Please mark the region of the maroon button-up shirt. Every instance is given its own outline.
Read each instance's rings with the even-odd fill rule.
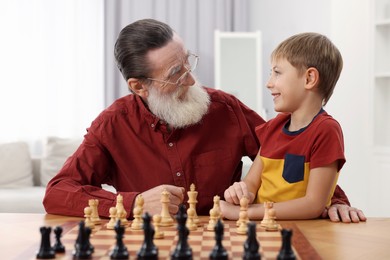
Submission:
[[[257,125],[264,123],[263,119],[233,96],[218,90],[206,88],[211,97],[211,104],[208,112],[198,124],[182,129],[174,129],[168,132],[167,125],[149,111],[139,96],[131,94],[117,100],[94,120],[87,132],[83,142],[77,150],[66,162],[58,174],[49,182],[43,202],[47,213],[77,216],[83,216],[84,209],[88,204],[88,199],[95,198],[99,199],[99,216],[109,217],[109,208],[115,206],[117,195],[101,189],[101,184],[113,185],[122,196],[129,217],[133,216],[131,211],[136,195],[161,184],[170,184],[184,187],[187,191],[193,182],[198,192],[197,214],[207,216],[213,205],[213,197],[218,194],[222,199],[224,190],[241,177],[242,157],[247,156],[254,159],[258,151],[259,145],[254,130]]]

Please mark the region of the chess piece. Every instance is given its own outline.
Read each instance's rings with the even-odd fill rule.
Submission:
[[[134,218],[131,225],[131,229],[136,230],[141,230],[142,228],[142,216],[144,200],[141,194],[140,194],[136,197],[135,204],[133,211],[133,216]]]
[[[120,194],[118,194],[116,200],[116,206],[115,206],[117,210],[117,211],[122,209],[123,210],[125,211],[123,203],[123,196]]]
[[[222,243],[224,232],[224,226],[220,219],[218,220],[215,226],[215,230],[214,228],[215,233],[215,237],[216,243],[211,253],[210,254],[209,259],[220,260],[227,260],[228,258],[228,254],[225,248],[223,247]]]
[[[246,225],[248,226],[247,239],[244,244],[244,250],[243,259],[246,260],[260,260],[261,258],[259,251],[260,245],[257,239],[256,228],[256,223],[254,222],[250,222]]]
[[[164,232],[160,230],[160,228],[161,216],[157,214],[155,215],[154,215],[152,219],[153,219],[153,223],[155,230],[154,238],[157,239],[164,238]]]
[[[90,259],[92,254],[94,250],[93,246],[90,244],[89,237],[91,232],[91,228],[85,227],[85,223],[82,220],[79,224],[79,229],[78,234],[75,245],[75,250],[73,253],[73,258],[76,259]]]
[[[197,225],[194,221],[195,215],[196,213],[194,209],[192,208],[188,208],[187,212],[187,216],[188,216],[186,225],[189,230],[191,231],[195,231],[197,229]]]
[[[266,227],[269,221],[269,213],[268,215],[269,209],[271,209],[273,206],[273,202],[264,202],[263,207],[264,205],[264,215],[263,219],[260,224],[261,227]]]
[[[53,247],[53,250],[57,253],[64,253],[65,251],[65,246],[62,244],[60,239],[62,234],[63,230],[61,226],[57,226],[54,230],[55,238],[56,241]]]
[[[116,224],[117,219],[116,215],[117,217],[117,211],[116,207],[111,207],[109,210],[109,215],[110,219],[108,223],[106,225],[107,229],[114,229]]]
[[[143,218],[144,240],[142,245],[141,248],[137,254],[139,260],[140,259],[157,259],[158,257],[158,248],[154,245],[153,240],[153,236],[154,238],[155,231],[150,222],[151,222],[151,218],[149,214],[149,213],[146,212],[143,217]]]
[[[236,232],[239,234],[247,234],[248,229],[247,224],[248,223],[244,220],[248,218],[247,214],[248,215],[247,211],[240,211],[239,215],[239,219],[243,219],[238,223],[240,223],[239,227],[238,227]]]
[[[268,220],[265,227],[266,231],[278,231],[279,229],[279,225],[277,224],[275,220],[276,218],[276,214],[275,209],[271,208],[268,211]]]
[[[118,211],[117,209],[117,214],[116,216],[117,220],[120,220],[120,224],[124,227],[127,227],[128,225],[128,221],[126,217],[127,216],[127,212],[123,209],[121,208],[120,207]]]
[[[179,211],[177,215],[176,214],[176,218],[178,225],[177,224],[179,238],[175,249],[171,256],[171,260],[192,259],[192,250],[188,243],[188,239],[189,231],[186,225],[187,216],[186,212],[186,208],[184,204],[179,205]]]
[[[288,229],[283,229],[281,230],[282,238],[282,246],[280,251],[277,257],[278,260],[292,260],[296,259],[296,257],[292,249],[291,244],[292,230]]]
[[[110,259],[129,259],[129,254],[127,248],[124,244],[123,242],[123,238],[125,230],[125,228],[121,223],[120,218],[115,225],[116,238],[116,242],[115,246],[111,252],[110,255]]]
[[[95,226],[94,222],[92,222],[91,218],[92,208],[88,206],[84,208],[85,225],[85,226],[91,228],[92,230]]]
[[[248,211],[249,199],[245,196],[240,199],[240,212],[245,211],[247,212]],[[236,223],[237,227],[239,227],[242,221],[243,223],[244,221],[245,226],[244,224],[245,228],[246,226],[249,221],[248,214],[239,214],[239,218]]]
[[[217,219],[221,219],[222,222],[222,215],[220,207],[220,196],[216,195],[217,196],[214,196],[213,200],[214,204],[213,207],[216,211],[217,217]]]
[[[170,200],[169,199],[170,193],[165,189],[164,189],[161,195],[162,210],[160,216],[161,214],[161,221],[160,225],[164,227],[173,226],[173,219],[170,214],[169,211],[169,204]]]
[[[188,198],[189,198],[188,202],[189,206],[189,209],[193,209],[195,213],[193,219],[194,223],[198,226],[200,225],[200,220],[198,216],[196,211],[197,197],[198,193],[195,189],[195,184],[192,183],[190,186],[190,191],[187,192]]]
[[[215,208],[211,208],[213,209],[210,209],[209,213],[210,213],[209,221],[206,229],[211,231],[215,229],[214,228],[217,222],[218,218],[218,212]]]
[[[101,224],[101,220],[99,216],[98,210],[99,200],[97,199],[89,199],[88,203],[92,210],[91,215],[91,221],[96,225],[97,225]]]
[[[36,256],[37,259],[51,259],[55,258],[55,252],[51,246],[50,239],[51,227],[42,227],[40,228],[41,238],[41,242],[39,250]]]

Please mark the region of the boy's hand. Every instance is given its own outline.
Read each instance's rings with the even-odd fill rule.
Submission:
[[[250,204],[251,203],[252,203],[254,199],[254,194],[249,192],[247,188],[247,186],[245,182],[241,181],[242,182],[236,182],[227,189],[225,190],[224,195],[225,201],[232,204],[239,205],[240,203],[240,199],[244,196],[248,198]]]

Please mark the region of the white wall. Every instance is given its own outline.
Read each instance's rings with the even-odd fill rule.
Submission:
[[[387,194],[387,183],[373,178],[385,173],[378,173],[372,159],[373,150],[372,143],[371,115],[372,111],[372,93],[373,83],[371,79],[373,62],[372,54],[371,7],[372,1],[368,0],[355,1],[351,0],[298,0],[294,1],[284,0],[271,0],[261,1],[251,0],[251,22],[252,30],[261,30],[263,36],[264,80],[267,80],[269,73],[269,55],[279,42],[293,34],[306,31],[313,31],[325,34],[337,45],[343,55],[344,63],[344,68],[333,95],[325,109],[341,123],[344,132],[347,162],[340,175],[339,184],[347,194],[353,206],[357,207],[363,210],[367,216],[390,216],[390,208],[380,195]],[[273,104],[266,89],[264,95],[264,102],[269,110],[273,111]]]
[[[348,194],[352,204],[364,210],[367,215],[372,216],[376,216],[388,214],[380,203],[374,200],[369,204],[369,175],[374,173],[371,163],[372,146],[371,121],[370,116],[372,104],[371,91],[373,87],[373,83],[371,79],[372,58],[370,49],[372,40],[370,30],[371,21],[370,10],[370,0],[360,0],[358,6],[354,0],[331,0],[331,37],[342,53],[344,62],[344,67],[334,94],[328,105],[327,110],[341,123],[344,132],[347,162],[340,176],[339,182]],[[379,189],[385,188],[378,186]]]

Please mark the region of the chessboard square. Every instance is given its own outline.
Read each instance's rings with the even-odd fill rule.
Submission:
[[[278,232],[261,232],[256,234],[258,234],[258,237],[266,239],[273,239],[277,238],[280,239],[281,237],[280,233]]]
[[[163,239],[157,239],[159,240],[154,240],[154,244],[158,247],[170,247],[172,245],[172,241],[171,240]]]
[[[113,244],[114,242],[115,244],[115,239],[108,240],[106,239],[91,239],[90,241],[92,245],[97,245],[102,246],[107,245],[109,246]]]
[[[264,247],[275,247],[279,248],[281,247],[281,243],[280,241],[274,242],[276,241],[260,241],[261,246]]]
[[[196,241],[192,240],[188,240],[189,245],[192,246],[197,246],[202,244],[202,241],[200,240],[194,240]]]
[[[106,249],[108,250],[100,249],[96,249],[96,246],[93,254],[93,256],[94,258],[107,256],[112,249]]]
[[[192,251],[195,252],[200,252],[202,250],[202,246],[200,245],[190,245],[190,248],[192,248]]]
[[[202,236],[206,238],[207,237],[215,237],[215,232],[205,231],[203,231]]]

